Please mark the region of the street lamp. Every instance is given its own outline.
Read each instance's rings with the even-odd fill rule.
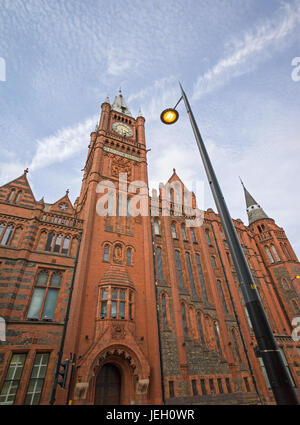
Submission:
[[[201,136],[187,97],[180,83],[182,95],[176,105],[173,109],[165,110],[161,115],[161,120],[165,123],[164,118],[169,117],[172,122],[168,122],[169,125],[177,121],[179,115],[172,121],[171,116],[179,102],[183,99],[187,111],[197,144],[204,165],[208,180],[225,233],[238,276],[245,303],[251,322],[258,346],[259,354],[262,358],[277,405],[295,405],[299,404],[296,394],[291,381],[289,377],[271,328],[259,297],[253,277],[250,270],[230,215],[207,151]]]

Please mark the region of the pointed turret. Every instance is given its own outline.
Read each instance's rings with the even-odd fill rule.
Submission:
[[[241,179],[241,181],[244,191],[246,204],[246,208],[248,216],[249,221],[249,225],[253,223],[255,221],[262,219],[267,219],[269,218],[261,207],[257,202],[251,195],[248,191],[247,191]]]
[[[119,93],[116,97],[112,105],[112,110],[122,113],[128,116],[132,117],[132,115],[124,99],[122,93],[120,88]]]

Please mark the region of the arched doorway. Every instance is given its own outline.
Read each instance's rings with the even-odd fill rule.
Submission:
[[[96,381],[94,405],[116,405],[120,404],[121,388],[121,376],[118,368],[110,363],[105,363],[98,374]]]

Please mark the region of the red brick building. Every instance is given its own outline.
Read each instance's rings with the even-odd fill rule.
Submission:
[[[274,403],[261,359],[256,351],[256,342],[244,305],[236,273],[218,215],[211,208],[204,212],[203,225],[195,227],[187,227],[188,209],[178,215],[178,192],[184,198],[185,188],[175,170],[169,181],[169,202],[165,203],[162,186],[158,198],[149,197],[144,119],[141,114],[134,119],[120,92],[111,106],[108,98],[103,104],[99,125],[91,135],[80,195],[73,206],[67,194],[53,204],[36,200],[27,179],[27,172],[0,188],[0,309],[2,332],[0,336],[0,404],[187,404],[265,404]],[[292,319],[300,315],[299,262],[283,230],[262,209],[244,187],[249,223],[248,227],[240,220],[233,220],[264,307],[296,391],[300,397],[300,343],[292,338]],[[54,399],[53,387],[60,351],[62,360],[71,359],[65,389],[58,385]],[[193,193],[190,208],[196,208],[196,199]],[[101,205],[107,209],[108,215],[101,214]]]

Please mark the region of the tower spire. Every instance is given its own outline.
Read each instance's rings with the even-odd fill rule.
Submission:
[[[265,219],[269,218],[262,208],[261,207],[248,191],[245,187],[240,177],[240,180],[243,187],[244,191],[246,205],[246,209],[248,216],[249,221],[249,225],[253,223],[253,222],[261,219]]]
[[[115,96],[115,99],[112,105],[112,110],[122,113],[128,116],[132,117],[132,115],[126,103],[122,94],[121,87],[117,96]]]

